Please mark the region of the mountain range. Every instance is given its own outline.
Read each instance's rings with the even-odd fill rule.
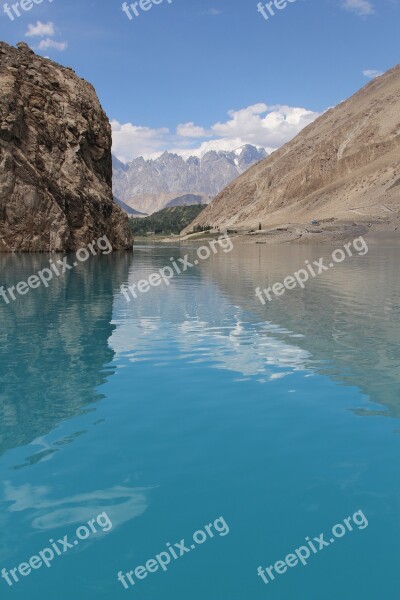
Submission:
[[[227,185],[253,165],[266,157],[267,153],[264,149],[250,145],[246,145],[234,151],[209,151],[201,157],[191,156],[187,159],[167,151],[157,158],[147,160],[142,157],[138,157],[128,163],[123,163],[113,156],[113,185],[114,193],[122,202],[139,212],[150,214],[166,207],[189,204],[207,204]]]
[[[223,190],[186,230],[190,230],[196,225],[214,225],[253,228],[262,222],[263,228],[285,224],[308,223],[313,219],[369,222],[379,224],[400,224],[400,64],[381,76],[374,79],[350,98],[329,110],[299,133],[297,137],[240,176]]]

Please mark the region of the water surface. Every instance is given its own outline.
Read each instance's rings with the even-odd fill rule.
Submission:
[[[44,289],[33,290],[10,305],[0,304],[1,332],[0,379],[0,524],[0,568],[14,569],[49,544],[105,510],[112,520],[113,530],[92,537],[53,561],[53,567],[39,569],[11,587],[1,578],[1,598],[48,598],[50,593],[63,600],[117,600],[131,595],[144,600],[300,600],[395,600],[400,596],[398,573],[400,524],[399,464],[400,454],[400,323],[399,248],[371,246],[367,256],[353,258],[263,307],[254,296],[254,287],[266,287],[301,268],[305,260],[329,255],[331,248],[311,246],[237,244],[231,253],[222,252],[180,276],[128,303],[120,291],[120,284],[139,280],[195,248],[188,246],[139,246],[129,253],[95,257]],[[257,566],[270,566],[303,544],[306,536],[318,536],[360,509],[367,515],[369,527],[351,532],[309,560],[309,565],[295,567],[266,586],[257,575]],[[166,573],[159,570],[126,591],[117,580],[118,571],[128,572],[165,549],[166,542],[176,543],[222,515],[229,525],[229,535],[214,537],[170,565]],[[48,263],[46,255],[0,256],[1,280],[7,286],[25,279]]]

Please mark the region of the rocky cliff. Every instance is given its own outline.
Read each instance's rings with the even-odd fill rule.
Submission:
[[[293,140],[252,168],[222,191],[187,229],[191,230],[194,224],[245,227],[256,227],[260,221],[265,226],[293,223],[306,223],[314,219],[335,219],[344,221],[369,220],[392,222],[400,217],[400,65],[371,82],[348,100],[328,111],[306,128]]]
[[[131,236],[126,216],[112,200],[111,128],[93,87],[69,69],[38,56],[23,42],[16,48],[0,42],[0,251],[74,251],[106,234],[114,249],[126,249],[131,247]]]

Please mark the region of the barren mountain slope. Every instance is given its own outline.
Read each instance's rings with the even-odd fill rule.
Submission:
[[[306,128],[293,140],[245,173],[224,189],[187,229],[191,230],[194,224],[245,227],[255,227],[260,221],[263,227],[286,223],[305,223],[313,219],[335,218],[343,220],[364,220],[376,217],[394,218],[395,214],[400,211],[400,64],[380,77],[372,81],[348,100],[331,109]]]

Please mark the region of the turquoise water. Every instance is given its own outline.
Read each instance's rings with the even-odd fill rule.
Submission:
[[[0,598],[106,600],[131,597],[156,600],[397,600],[399,596],[400,522],[400,324],[399,248],[371,246],[368,255],[347,260],[308,284],[305,290],[293,290],[263,307],[254,297],[254,287],[281,280],[303,265],[304,260],[329,255],[328,247],[237,245],[231,253],[222,252],[180,276],[128,303],[120,292],[120,284],[139,280],[193,249],[182,246],[137,246],[132,254],[100,256],[9,305],[0,302],[1,332],[0,383],[0,524],[0,568],[13,569],[67,534],[73,540],[76,529],[105,511],[113,525],[109,531],[99,531],[67,551],[10,586],[0,578]],[[269,567],[323,531],[329,540],[332,527],[361,509],[369,524],[348,534],[266,585],[257,574],[257,566]],[[116,577],[145,563],[183,538],[191,545],[193,533],[223,516],[230,533],[208,539],[168,565],[166,573],[160,568],[126,590]],[[12,285],[47,265],[48,256],[0,256],[2,285]]]

